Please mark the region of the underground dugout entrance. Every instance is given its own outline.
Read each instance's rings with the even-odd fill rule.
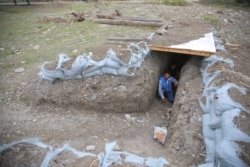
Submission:
[[[184,136],[185,133],[181,134],[179,133],[187,130],[185,128],[189,126],[192,127],[194,126],[192,133],[196,134],[200,133],[200,124],[197,120],[196,116],[200,114],[199,107],[197,102],[199,94],[199,89],[196,89],[199,84],[201,80],[200,69],[202,61],[204,56],[191,55],[187,54],[175,53],[164,52],[154,51],[152,54],[161,60],[161,67],[159,77],[163,75],[167,70],[175,78],[177,79],[179,83],[176,91],[174,91],[175,99],[173,104],[167,103],[167,105],[161,104],[161,100],[158,95],[156,97],[159,102],[155,104],[165,107],[164,111],[166,112],[166,123],[167,133],[166,138],[163,143],[166,144],[167,150],[172,150],[171,146],[175,143],[179,144],[183,143],[182,139],[188,140],[193,137]],[[171,65],[175,65],[176,70],[173,75],[171,69]],[[156,89],[157,94],[158,94],[158,83]],[[185,146],[177,146],[180,148]],[[186,125],[183,128],[184,123]]]
[[[204,34],[201,38],[184,43],[176,45],[162,46],[156,45],[153,40],[149,46],[149,47],[151,51],[160,52],[162,53],[160,58],[163,63],[164,61],[163,67],[164,67],[161,71],[161,76],[166,71],[170,73],[170,75],[179,80],[181,75],[181,70],[183,66],[186,62],[190,60],[191,57],[196,57],[200,63],[202,57],[206,57],[210,56],[216,52],[214,40],[212,31],[211,33]]]
[[[160,78],[166,72],[167,72],[175,79],[179,82],[181,76],[181,72],[182,68],[193,56],[194,55],[189,55],[177,53],[159,52],[158,51],[153,54],[156,55],[157,55],[162,63],[160,72],[159,77]],[[158,92],[158,85],[157,83],[156,94],[158,98],[160,98]],[[174,97],[176,93],[177,92],[176,87],[173,87],[174,93]],[[197,58],[200,59],[202,58]]]

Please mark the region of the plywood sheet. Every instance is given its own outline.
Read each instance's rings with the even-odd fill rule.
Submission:
[[[209,56],[215,53],[216,52],[213,35],[211,25],[201,20],[180,20],[172,23],[172,26],[167,30],[165,34],[161,35],[155,34],[152,39],[148,44],[151,50],[177,53],[193,55],[202,56]]]

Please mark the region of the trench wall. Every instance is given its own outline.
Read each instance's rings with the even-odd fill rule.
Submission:
[[[32,82],[23,88],[23,93],[20,99],[27,104],[31,105],[50,104],[64,107],[73,106],[82,110],[92,110],[106,112],[146,112],[149,108],[156,95],[158,80],[161,73],[162,75],[165,65],[169,62],[169,57],[164,55],[164,53],[158,53],[152,52],[151,55],[146,58],[141,67],[137,69],[134,76],[128,77],[111,75],[107,74],[100,76],[96,76],[88,78],[59,81],[57,81],[53,84],[46,80],[42,80],[38,79]]]
[[[202,127],[201,126],[201,118],[202,112],[198,104],[198,100],[202,92],[201,84],[202,80],[200,73],[200,68],[202,57],[192,56],[189,61],[186,62],[181,71],[179,83],[176,95],[175,101],[171,110],[171,117],[168,124],[168,133],[166,142],[167,146],[167,150],[171,153],[178,155],[180,155],[175,158],[179,159],[179,166],[183,166],[187,165],[187,163],[191,165],[199,163],[199,155],[202,149],[204,151],[204,143],[201,136]]]

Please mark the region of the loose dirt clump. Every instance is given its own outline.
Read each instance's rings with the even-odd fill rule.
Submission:
[[[85,20],[84,12],[83,11],[73,12],[72,10],[72,12],[62,15],[64,16],[59,15],[61,16],[41,16],[38,20],[37,22],[40,23],[66,23],[77,22],[81,22]]]

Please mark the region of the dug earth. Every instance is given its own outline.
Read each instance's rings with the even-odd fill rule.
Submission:
[[[77,150],[85,151],[97,154],[105,150],[105,144],[113,141],[117,141],[116,150],[125,151],[144,157],[162,157],[168,161],[170,167],[179,167],[196,166],[205,162],[206,154],[202,131],[202,113],[198,102],[203,90],[202,78],[200,70],[203,57],[187,55],[191,58],[182,67],[175,101],[173,105],[169,103],[163,104],[156,96],[157,85],[159,76],[164,72],[171,60],[171,54],[160,52],[152,52],[135,72],[134,76],[128,77],[105,75],[73,80],[57,81],[53,84],[46,80],[42,80],[38,76],[41,64],[36,63],[21,73],[14,73],[10,71],[1,74],[0,89],[0,120],[1,124],[0,131],[0,145],[5,144],[31,137],[37,138],[48,145],[58,148],[68,144]],[[148,17],[151,13],[155,18],[160,17],[172,21],[171,32],[175,32],[175,22],[179,24],[183,22],[183,26],[194,26],[204,28],[204,26],[194,25],[188,25],[187,20],[195,20],[189,23],[195,25],[197,19],[205,25],[210,24],[213,28],[214,35],[221,40],[221,44],[225,49],[218,49],[216,55],[232,60],[234,64],[232,71],[242,76],[245,80],[236,80],[227,72],[219,82],[236,82],[247,89],[247,93],[243,96],[231,91],[234,100],[240,103],[249,110],[250,88],[249,74],[250,68],[249,54],[250,50],[250,17],[249,10],[243,8],[237,9],[233,8],[204,6],[200,4],[189,4],[183,7],[161,5],[143,4],[128,4],[114,2],[109,5],[99,4],[88,4],[86,11],[90,18],[103,11],[113,11],[118,8],[123,13],[134,13]],[[33,145],[20,143],[0,155],[0,166],[40,166],[45,157],[48,150]],[[49,166],[99,166],[96,157],[90,157],[80,158],[68,152],[63,152],[55,157],[50,161]],[[114,44],[99,43],[92,47],[93,58],[100,60],[106,56],[106,52],[110,47],[118,53],[122,46]],[[168,132],[165,145],[161,145],[153,140],[153,130],[154,126],[167,127]],[[250,144],[245,142],[241,146],[243,150],[241,156],[245,163],[250,164]],[[244,122],[241,127],[244,132],[250,135],[249,113],[244,113],[244,117],[240,117]],[[224,64],[215,64],[208,69],[212,72],[224,68]],[[71,4],[50,4],[50,8],[66,7]],[[196,34],[189,28],[183,28],[183,34]],[[42,7],[35,7],[45,14],[49,9]],[[170,36],[165,40],[176,41],[175,36]],[[8,62],[13,56],[5,59],[1,58],[2,63]],[[208,17],[216,18],[216,22],[209,22]],[[122,166],[137,166],[129,163]],[[1,38],[3,44],[9,40]],[[240,120],[235,120],[238,127]],[[111,166],[120,166],[115,163]],[[182,42],[187,42],[185,37]],[[178,36],[178,42],[182,37]],[[1,62],[0,67],[4,68]]]

